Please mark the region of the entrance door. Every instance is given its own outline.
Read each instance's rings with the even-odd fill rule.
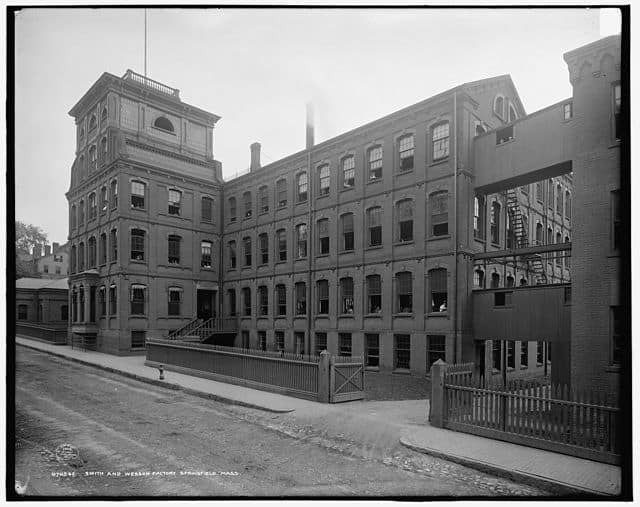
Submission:
[[[205,290],[197,289],[197,318],[206,320],[215,316],[215,291],[211,290]]]

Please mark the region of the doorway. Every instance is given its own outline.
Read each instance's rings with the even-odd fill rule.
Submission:
[[[215,307],[216,309],[216,291],[212,290],[197,289],[197,318],[208,320],[208,319],[216,316]]]

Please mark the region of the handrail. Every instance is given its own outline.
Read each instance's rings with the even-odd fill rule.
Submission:
[[[179,89],[172,88],[159,82],[128,69],[124,75],[122,79],[134,81],[147,87],[157,91],[174,97],[179,99]]]
[[[182,327],[170,332],[168,335],[169,339],[178,337],[180,335],[184,333],[189,327],[194,325],[198,325],[201,323],[202,319],[196,317],[196,318],[190,321]]]

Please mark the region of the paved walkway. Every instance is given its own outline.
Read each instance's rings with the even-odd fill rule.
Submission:
[[[380,448],[390,448],[400,440],[403,445],[417,451],[443,458],[486,472],[547,489],[560,494],[613,495],[620,494],[621,469],[615,466],[458,432],[433,427],[427,423],[428,400],[383,401],[361,401],[338,404],[324,404],[177,373],[164,371],[165,381],[158,380],[158,370],[144,365],[144,356],[114,356],[93,351],[73,350],[68,346],[53,345],[18,336],[16,340],[17,344],[36,349],[144,381],[229,403],[280,413],[294,412],[291,416],[302,422],[321,427],[325,434],[340,437],[356,437]]]

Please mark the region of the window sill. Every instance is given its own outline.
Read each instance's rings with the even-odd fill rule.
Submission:
[[[145,212],[148,210],[145,208],[143,208],[131,206],[131,208],[129,209],[136,211]]]
[[[285,315],[278,315],[274,316],[274,320],[281,319],[286,319],[287,317],[286,313]]]
[[[199,269],[206,271],[211,271],[213,269],[212,266],[201,266],[201,268]]]
[[[427,313],[427,317],[433,317],[448,318],[449,315],[447,311],[443,312],[431,312]]]
[[[528,366],[525,366],[521,365],[520,368],[520,370],[524,370],[528,369]]]
[[[514,305],[512,304],[508,305],[493,305],[493,307],[492,308],[496,310],[503,309],[510,309],[514,308]]]
[[[435,236],[431,236],[427,238],[427,241],[434,241],[450,239],[451,237],[450,233],[445,235]]]
[[[316,314],[315,318],[327,319],[329,318],[329,314]]]
[[[328,198],[330,195],[330,193],[323,193],[325,194],[321,194],[316,197],[317,200],[325,198]]]
[[[315,257],[320,258],[324,258],[329,257],[329,253],[320,253]]]
[[[383,247],[383,245],[381,244],[377,245],[370,245],[365,248],[367,250],[375,250],[382,249]]]
[[[262,263],[257,265],[258,268],[268,267],[268,262],[264,262]]]
[[[299,257],[295,259],[296,262],[301,261],[305,261],[309,258],[305,256],[306,257]]]
[[[169,315],[165,316],[160,318],[162,318],[170,320],[184,320],[185,318],[184,316],[180,315]]]
[[[296,202],[296,205],[305,204],[308,202],[308,199],[304,199],[306,200],[301,200]]]
[[[355,185],[352,186],[344,187],[340,190],[341,194],[342,192],[346,192],[354,189],[355,187]]]
[[[411,374],[410,369],[400,368],[395,368],[392,372],[392,374],[405,375],[409,375]]]
[[[302,314],[298,315],[296,315],[295,314],[294,319],[302,319],[300,320],[306,319],[306,314]]]
[[[244,222],[252,219],[254,217],[250,216],[246,216],[242,218],[243,223]]]
[[[445,163],[449,162],[449,156],[439,159],[433,160],[427,165],[430,167],[431,167]]]
[[[286,264],[287,261],[285,260],[279,260],[274,263],[275,265],[279,265]]]
[[[381,312],[379,313],[369,313],[364,315],[365,318],[375,318],[379,319],[383,317]]]
[[[399,313],[395,313],[391,315],[395,318],[412,318],[414,317],[414,313],[412,312],[401,312]]]
[[[349,250],[342,250],[337,253],[341,254],[351,254],[355,252],[354,248]]]
[[[252,317],[249,315],[244,315],[239,318],[242,320],[251,320]]]
[[[379,372],[379,367],[377,366],[365,366],[365,370],[368,371],[372,371]]]
[[[278,210],[286,210],[287,206],[286,203],[282,205],[280,205],[275,209]]]
[[[135,264],[147,264],[147,262],[143,260],[133,260],[133,258],[130,262],[130,263]]]
[[[267,315],[258,315],[256,318],[259,320],[265,320],[269,318],[269,316]]]
[[[234,224],[238,221],[235,219],[232,220],[229,220],[229,225]]]
[[[397,241],[393,243],[393,246],[397,246],[412,245],[414,244],[414,240],[408,240],[404,241]]]
[[[382,177],[379,178],[371,179],[370,178],[367,182],[367,185],[377,183],[382,181]]]
[[[620,140],[616,140],[613,145],[612,143],[608,148],[609,149],[620,148],[621,144],[621,141]]]
[[[514,137],[511,138],[500,143],[497,143],[496,146],[497,147],[503,146],[511,143],[515,142],[516,138]]]
[[[355,317],[355,315],[353,314],[340,314],[339,313],[338,318],[343,319],[354,319]]]
[[[414,169],[415,168],[413,168],[409,169],[396,171],[395,175],[396,177],[405,175],[413,173]]]
[[[264,210],[259,213],[258,216],[263,216],[268,215],[269,211],[268,208],[266,211]]]

